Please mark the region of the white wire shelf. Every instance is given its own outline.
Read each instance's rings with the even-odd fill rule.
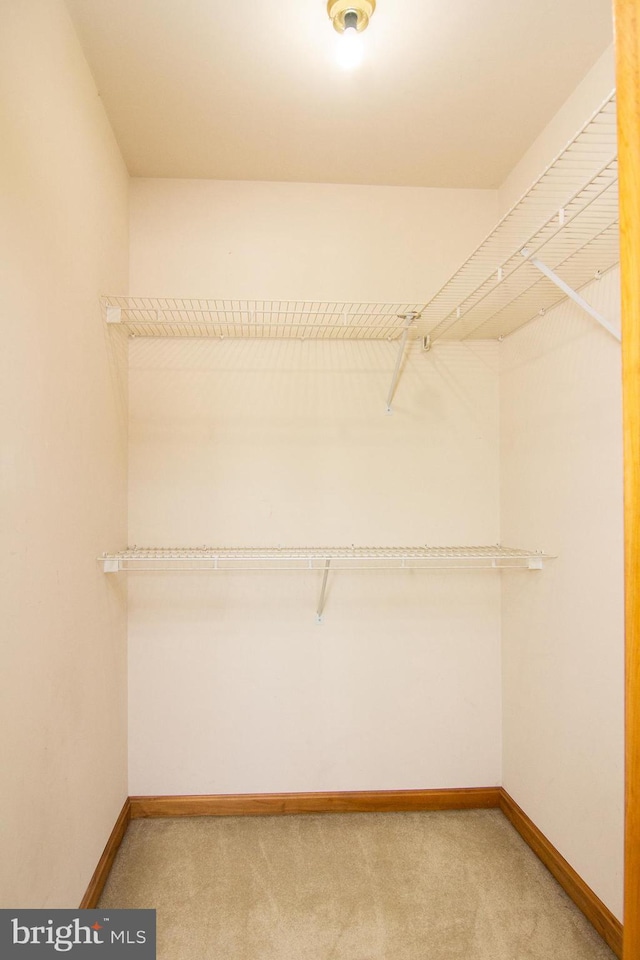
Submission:
[[[411,302],[392,303],[241,300],[104,296],[100,299],[104,320],[137,337],[350,340],[392,340],[423,337],[435,340],[502,339],[616,265],[619,260],[619,234],[616,105],[614,91],[452,277],[427,304]],[[607,322],[590,310],[595,319],[607,326]],[[541,274],[540,263],[548,269]]]
[[[104,320],[110,324],[117,324],[131,336],[150,337],[241,339],[392,340],[403,336],[406,315],[419,314],[421,304],[403,302],[391,303],[350,303],[346,302],[238,300],[102,296],[101,303]]]
[[[263,570],[284,571],[325,570],[328,565],[334,570],[398,570],[513,568],[541,569],[544,562],[553,558],[545,553],[494,545],[489,546],[437,547],[424,546],[408,547],[271,547],[226,548],[210,547],[184,548],[147,548],[133,547],[119,553],[105,554],[99,558],[105,572],[194,571],[259,571]]]
[[[320,591],[316,612],[317,622],[322,623],[326,597],[329,572],[345,570],[438,570],[519,569],[540,570],[552,557],[544,553],[495,545],[462,547],[258,547],[236,548],[199,547],[193,548],[145,548],[133,547],[119,553],[104,554],[99,559],[106,573],[129,572],[310,571],[322,573]]]
[[[617,334],[575,293],[584,285],[613,267],[619,260],[617,141],[615,93],[612,93],[580,131],[436,295],[421,310],[422,333],[428,332],[433,340],[499,339],[510,334],[569,295],[613,333]],[[558,280],[570,289],[559,289]]]

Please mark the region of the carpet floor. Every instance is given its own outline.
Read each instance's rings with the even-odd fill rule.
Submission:
[[[479,811],[132,820],[100,900],[100,908],[157,908],[158,960],[613,960],[613,954],[498,810]]]

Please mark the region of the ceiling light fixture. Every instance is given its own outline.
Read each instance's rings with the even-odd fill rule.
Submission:
[[[336,31],[342,35],[338,47],[338,60],[343,67],[350,69],[358,65],[362,59],[362,46],[359,34],[366,29],[376,6],[376,0],[328,0],[327,7],[328,14]]]

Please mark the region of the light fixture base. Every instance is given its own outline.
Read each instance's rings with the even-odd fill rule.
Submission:
[[[328,0],[327,7],[327,11],[335,30],[340,33],[344,33],[345,29],[345,17],[348,12],[352,12],[356,14],[356,29],[360,32],[366,29],[370,19],[374,12],[376,7],[376,0]]]

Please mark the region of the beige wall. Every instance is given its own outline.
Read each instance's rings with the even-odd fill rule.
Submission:
[[[499,583],[493,574],[340,574],[331,578],[325,621],[315,624],[318,574],[130,577],[130,787],[133,793],[315,790],[455,786],[500,782]],[[329,545],[496,542],[498,527],[497,346],[445,346],[427,354],[414,347],[399,386],[393,416],[385,416],[385,401],[397,350],[394,344],[234,342],[161,343],[138,340],[131,346],[130,539],[133,543]],[[437,285],[484,233],[496,212],[494,194],[312,185],[141,181],[132,190],[132,289],[138,293],[241,297],[418,298]]]
[[[331,575],[324,623],[315,623],[320,573],[129,575],[130,787],[132,793],[212,793],[467,786],[500,783],[499,574],[483,571],[435,573],[338,573]],[[394,344],[207,341],[162,342],[139,339],[130,348],[130,540],[136,544],[300,545],[384,545],[492,543],[498,540],[498,415],[497,344],[447,345],[426,354],[415,344],[399,385],[393,416],[385,415],[385,397],[395,357]]]
[[[420,302],[433,294],[495,223],[497,211],[496,191],[226,181],[133,179],[131,189],[131,293],[141,295],[229,298],[301,299]]]
[[[126,540],[126,424],[97,306],[100,290],[127,287],[127,175],[63,4],[60,0],[10,0],[2,5],[0,32],[0,184],[0,293],[3,328],[2,366],[1,497],[2,668],[0,674],[0,798],[0,907],[77,907],[126,795],[126,630],[123,585],[105,578],[94,560],[102,550],[120,547]]]
[[[498,201],[500,216],[504,215],[520,198],[581,128],[615,88],[614,49],[612,44],[601,56],[512,170],[498,191]]]
[[[502,537],[506,542],[525,543],[558,555],[541,577],[502,579],[504,787],[616,915],[622,917],[623,761],[623,633],[621,388],[619,343],[578,308],[567,301],[504,342],[501,360],[501,481]],[[587,289],[584,296],[615,323],[619,323],[618,273],[613,271]]]
[[[622,916],[623,773],[623,686],[621,373],[619,344],[576,306],[567,302],[505,341],[501,355],[501,536],[505,542],[521,542],[559,554],[540,579],[503,579],[503,784],[578,872],[618,916]],[[503,214],[590,117],[614,87],[613,47],[597,62],[508,177],[500,191],[500,209]],[[618,273],[614,271],[585,290],[585,296],[613,322],[619,324]]]

